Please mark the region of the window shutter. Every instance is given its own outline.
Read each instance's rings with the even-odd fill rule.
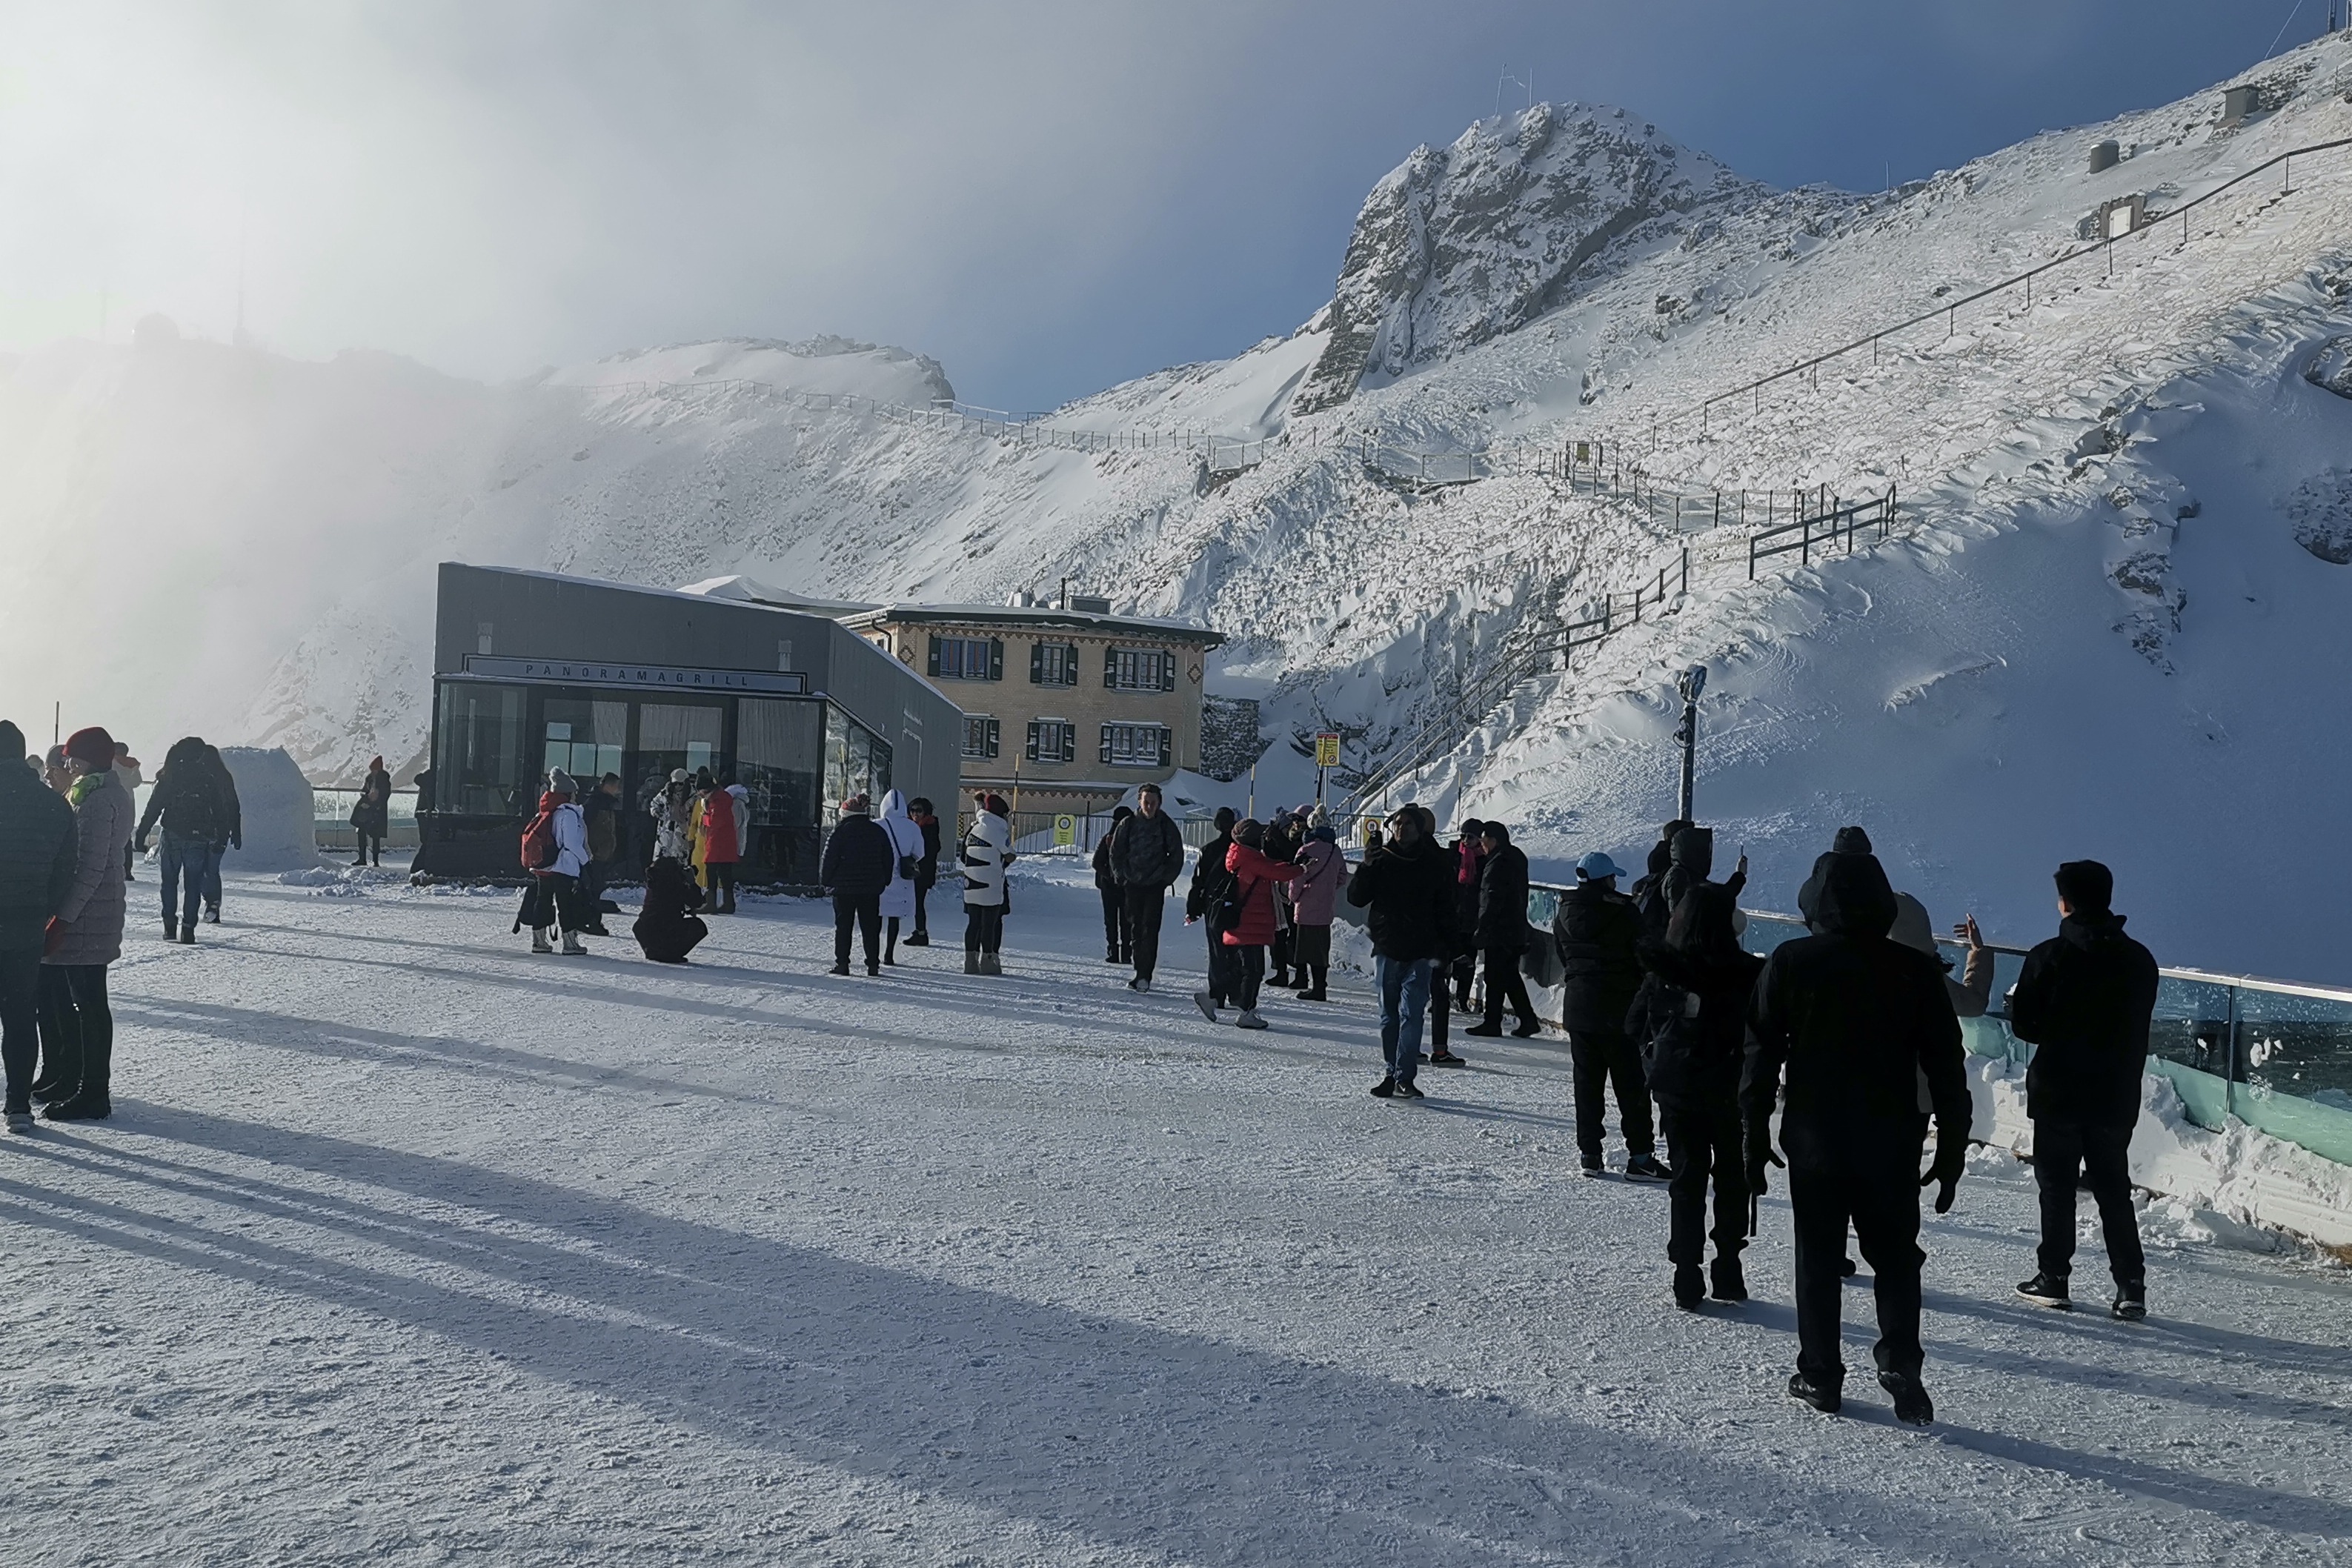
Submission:
[[[1112,725],[1105,724],[1099,727],[1099,736],[1098,761],[1104,764],[1108,764],[1112,759]]]
[[[1160,689],[1164,691],[1173,691],[1175,688],[1176,656],[1172,653],[1163,653],[1160,657]]]
[[[1040,739],[1041,726],[1037,721],[1030,721],[1027,725],[1025,755],[1027,761],[1035,762],[1040,760]]]
[[[1065,645],[1065,657],[1063,668],[1063,683],[1074,687],[1078,684],[1080,665],[1078,646],[1074,643]]]
[[[1045,680],[1045,656],[1046,645],[1039,642],[1032,642],[1029,679],[1032,684],[1043,684]]]
[[[1172,751],[1172,730],[1163,727],[1159,731],[1159,765],[1163,768],[1171,767]]]
[[[992,759],[1000,755],[1000,721],[996,719],[991,718],[986,721],[987,742],[986,746],[987,755]]]
[[[1118,655],[1116,647],[1107,647],[1106,651],[1103,683],[1107,689],[1115,689],[1117,680],[1118,668]]]
[[[929,637],[928,675],[937,679],[941,673],[941,638],[935,635]]]
[[[1001,639],[992,637],[989,641],[989,679],[1001,681],[1003,678],[1003,645]]]

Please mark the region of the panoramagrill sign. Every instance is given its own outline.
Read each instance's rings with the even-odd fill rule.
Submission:
[[[737,693],[804,695],[808,689],[803,672],[761,672],[592,661],[557,660],[471,655],[464,659],[467,674],[498,679]]]

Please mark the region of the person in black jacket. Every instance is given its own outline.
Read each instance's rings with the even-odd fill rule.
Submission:
[[[44,933],[50,920],[64,907],[79,866],[78,823],[64,797],[47,788],[26,763],[26,742],[14,722],[0,720],[0,1064],[5,1064],[5,1122],[10,1132],[27,1132],[34,1129],[30,1097],[39,1050],[37,1032]]]
[[[1615,890],[1621,870],[1608,855],[1595,851],[1577,862],[1578,885],[1561,895],[1552,931],[1563,968],[1563,1024],[1570,1037],[1576,1125],[1581,1169],[1590,1177],[1603,1172],[1605,1088],[1613,1088],[1628,1155],[1624,1174],[1636,1181],[1666,1181],[1669,1173],[1656,1160],[1649,1092],[1639,1057],[1623,1031],[1627,1013],[1644,978],[1638,953],[1644,925],[1633,900]]]
[[[880,896],[894,876],[898,857],[887,832],[871,817],[869,798],[862,792],[843,802],[840,821],[824,845],[819,873],[821,885],[833,894],[836,923],[835,974],[848,975],[854,923],[862,936],[868,975],[880,975]]]
[[[1431,1005],[1432,963],[1456,952],[1454,861],[1426,829],[1421,807],[1408,804],[1391,816],[1385,844],[1368,850],[1346,893],[1350,905],[1367,910],[1366,925],[1374,947],[1376,979],[1381,998],[1381,1029],[1385,1075],[1370,1091],[1378,1098],[1423,1099],[1415,1083],[1424,1017]]]
[[[708,934],[708,925],[694,912],[701,907],[706,894],[679,861],[665,857],[656,860],[647,868],[644,900],[632,930],[647,959],[656,963],[683,964],[688,963],[688,954]]]
[[[1675,833],[1671,843],[1669,865],[1661,883],[1664,906],[1669,917],[1686,893],[1698,885],[1710,885],[1714,836],[1713,829],[1690,825]],[[1747,858],[1743,853],[1732,876],[1723,884],[1736,899],[1747,883]]]
[[[1541,1023],[1529,998],[1520,967],[1528,935],[1528,867],[1525,854],[1511,843],[1507,825],[1490,820],[1480,825],[1483,847],[1474,941],[1486,966],[1484,1021],[1465,1031],[1469,1035],[1500,1037],[1502,1016],[1507,1005],[1517,1020],[1513,1035],[1524,1038],[1540,1033]]]
[[[2018,1287],[2020,1294],[2044,1306],[2068,1308],[2078,1185],[2087,1179],[2099,1212],[2116,1292],[2114,1316],[2134,1321],[2145,1317],[2145,1263],[2128,1175],[2128,1144],[2137,1117],[2159,973],[2149,951],[2124,932],[2124,918],[2111,913],[2113,876],[2105,865],[2088,860],[2064,863],[2056,871],[2061,933],[2031,951],[2010,1000],[2011,1032],[2037,1047],[2027,1070],[2028,1113],[2034,1124],[2034,1169],[2042,1220],[2037,1274]]]
[[[173,743],[133,837],[133,848],[143,853],[151,832],[161,817],[163,833],[162,906],[166,940],[193,945],[208,865],[226,837],[219,787],[200,738],[190,736]]]
[[[1166,893],[1182,873],[1185,856],[1181,828],[1161,808],[1162,794],[1158,784],[1145,784],[1138,790],[1136,814],[1121,823],[1112,837],[1109,858],[1113,875],[1125,895],[1135,972],[1129,984],[1131,989],[1148,993],[1154,974]]]
[[[1485,824],[1476,818],[1465,818],[1454,845],[1450,847],[1455,887],[1455,929],[1468,937],[1475,933],[1479,921],[1482,877],[1486,853]],[[1475,944],[1455,954],[1441,973],[1433,1021],[1443,1016],[1448,1005],[1465,1013],[1473,1011],[1473,990],[1476,974],[1477,954]]]
[[[929,946],[927,905],[928,894],[936,884],[942,841],[940,823],[933,803],[927,797],[916,797],[908,803],[908,816],[920,831],[923,847],[915,879],[915,912],[913,932],[905,939],[905,945],[915,947]]]
[[[1849,1222],[1873,1270],[1880,1335],[1874,1358],[1899,1420],[1921,1426],[1933,1419],[1933,1405],[1921,1384],[1919,1186],[1937,1184],[1937,1213],[1949,1210],[1965,1162],[1971,1111],[1958,1025],[1936,960],[1888,939],[1895,915],[1895,894],[1874,857],[1840,855],[1826,870],[1815,917],[1823,933],[1793,940],[1774,950],[1755,986],[1740,1094],[1750,1200],[1765,1192],[1767,1163],[1787,1164],[1794,1229],[1799,1359],[1789,1394],[1827,1414],[1841,1408],[1843,1369],[1840,1350],[1840,1269]],[[1924,1180],[1916,1173],[1925,1126],[1917,1105],[1923,1079],[1933,1108],[1938,1142],[1933,1167]],[[1771,1152],[1770,1116],[1786,1078],[1779,1143],[1785,1161]]]
[[[204,919],[207,923],[219,923],[223,900],[222,862],[229,848],[242,849],[240,802],[233,774],[217,747],[207,742],[204,753],[219,792],[222,818],[203,882]]]
[[[1217,836],[1204,845],[1196,861],[1186,900],[1186,923],[1205,922],[1207,947],[1207,993],[1213,1008],[1223,1008],[1240,994],[1238,952],[1223,942],[1224,902],[1236,882],[1228,862],[1237,816],[1230,806],[1220,806],[1213,815]]]
[[[1092,869],[1102,909],[1107,953],[1105,963],[1116,965],[1132,963],[1132,930],[1128,915],[1124,891],[1112,871],[1110,858],[1112,844],[1120,825],[1135,815],[1132,808],[1121,803],[1112,810],[1109,827],[1092,852]]]
[[[1727,889],[1707,883],[1687,892],[1670,920],[1666,942],[1641,949],[1646,976],[1626,1016],[1625,1034],[1643,1057],[1649,1090],[1657,1100],[1672,1167],[1668,1250],[1675,1304],[1686,1310],[1697,1310],[1709,1285],[1701,1269],[1708,1235],[1703,1230],[1710,1176],[1714,1189],[1712,1294],[1720,1301],[1748,1299],[1740,1257],[1748,1236],[1747,1187],[1738,1094],[1744,1057],[1748,1005],[1763,961],[1739,948],[1737,903]]]
[[[1663,826],[1659,840],[1648,853],[1645,875],[1633,882],[1628,892],[1641,917],[1643,935],[1654,942],[1663,942],[1672,906],[1666,901],[1664,879],[1673,864],[1673,844],[1676,835],[1693,825],[1678,818]]]

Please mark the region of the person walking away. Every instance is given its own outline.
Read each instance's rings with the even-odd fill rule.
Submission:
[[[1368,852],[1346,890],[1349,905],[1367,910],[1366,924],[1375,952],[1375,976],[1381,997],[1381,1029],[1385,1074],[1370,1090],[1376,1098],[1423,1099],[1415,1083],[1423,1022],[1430,1007],[1433,961],[1452,955],[1457,939],[1454,930],[1456,889],[1453,859],[1425,829],[1420,807],[1408,805],[1391,815],[1384,845]]]
[[[1772,952],[1753,991],[1740,1094],[1750,1205],[1765,1192],[1768,1163],[1786,1163],[1794,1230],[1795,1288],[1800,1352],[1789,1394],[1826,1414],[1842,1405],[1840,1268],[1850,1223],[1872,1270],[1880,1334],[1873,1357],[1899,1421],[1922,1426],[1933,1421],[1933,1405],[1922,1383],[1919,1187],[1937,1184],[1937,1213],[1948,1212],[1965,1165],[1971,1111],[1958,1026],[1936,963],[1887,939],[1895,914],[1894,890],[1873,856],[1841,856],[1826,869],[1816,912],[1823,933],[1789,941]],[[1916,1103],[1923,1076],[1933,1109],[1937,1149],[1928,1174],[1917,1174],[1924,1128]],[[1776,1099],[1780,1101],[1780,1157],[1772,1152],[1770,1119]]]
[[[915,905],[914,930],[906,939],[907,946],[926,947],[930,945],[928,925],[928,898],[938,879],[939,860],[942,846],[939,821],[932,803],[926,797],[918,797],[909,803],[909,816],[919,830],[924,849],[918,865],[914,893]]]
[[[708,926],[696,913],[706,896],[677,858],[658,857],[647,869],[644,901],[632,931],[646,958],[657,963],[686,964],[691,950],[708,936]]]
[[[2125,919],[2111,912],[2113,874],[2099,861],[2065,862],[2056,871],[2060,934],[2031,950],[2009,1002],[2011,1031],[2036,1047],[2027,1068],[2027,1109],[2033,1124],[2033,1169],[2040,1199],[2042,1228],[2037,1273],[2017,1288],[2021,1297],[2049,1308],[2069,1309],[2078,1185],[2087,1184],[2097,1205],[2116,1292],[2110,1310],[2116,1318],[2135,1321],[2146,1317],[2145,1262],[2129,1181],[2128,1147],[2137,1116],[2159,973],[2150,952],[2124,931]]]
[[[1297,857],[1298,875],[1290,885],[1297,933],[1294,955],[1301,973],[1302,987],[1297,994],[1299,1001],[1327,1001],[1332,925],[1337,900],[1348,875],[1344,858],[1338,847],[1336,829],[1327,820],[1310,826]]]
[[[139,760],[131,755],[129,744],[118,741],[115,744],[114,772],[135,806],[139,790],[145,783]],[[125,881],[136,880],[132,850],[126,849]]]
[[[1671,1163],[1668,1252],[1674,1300],[1684,1310],[1696,1310],[1709,1291],[1720,1301],[1748,1300],[1740,1258],[1748,1237],[1748,1219],[1742,1125],[1738,1106],[1748,1004],[1763,961],[1739,948],[1736,901],[1725,888],[1704,884],[1687,893],[1670,919],[1666,941],[1640,950],[1646,974],[1624,1021],[1625,1035],[1641,1055],[1650,1092],[1656,1098]],[[1710,1180],[1714,1194],[1712,1239],[1716,1247],[1711,1275],[1702,1271],[1709,1234],[1706,1225]]]
[[[579,896],[580,879],[588,860],[586,826],[575,779],[562,769],[551,769],[536,819],[524,830],[523,863],[535,878],[523,919],[531,928],[533,953],[553,952],[547,935],[551,925],[560,930],[562,955],[586,956],[578,936],[584,924]]]
[[[1481,880],[1486,854],[1483,821],[1465,817],[1452,850],[1456,889],[1456,930],[1474,934],[1478,922]],[[1466,1014],[1474,1011],[1474,989],[1476,974],[1477,957],[1475,942],[1469,950],[1456,956],[1442,978],[1438,1003]]]
[[[1237,818],[1231,806],[1218,806],[1213,816],[1217,836],[1202,847],[1195,865],[1186,900],[1186,923],[1203,922],[1206,934],[1206,991],[1213,1010],[1226,1005],[1238,993],[1238,954],[1223,942],[1224,906],[1233,886],[1233,875],[1227,864]]]
[[[992,794],[978,797],[972,826],[959,843],[959,864],[963,879],[966,918],[964,973],[1000,975],[1003,924],[1009,907],[1008,867],[1013,863],[1009,819],[1003,798]]]
[[[1255,1030],[1269,1026],[1255,1008],[1267,970],[1267,950],[1276,933],[1275,889],[1297,876],[1299,868],[1294,863],[1277,859],[1265,852],[1268,834],[1263,825],[1246,819],[1234,827],[1226,862],[1234,879],[1226,902],[1232,914],[1221,939],[1238,959],[1238,1027]],[[1206,991],[1195,993],[1194,1001],[1211,1023],[1218,1022],[1217,1010]]]
[[[241,806],[233,774],[217,747],[207,742],[204,749],[206,766],[213,775],[222,816],[220,832],[206,865],[203,880],[204,921],[215,924],[220,922],[223,897],[222,865],[226,851],[242,848]]]
[[[689,865],[691,855],[692,792],[687,772],[682,768],[673,770],[663,791],[647,806],[656,826],[655,858],[675,858],[683,868]]]
[[[730,915],[736,913],[735,875],[740,856],[736,799],[728,790],[714,778],[702,792],[698,844],[704,868],[706,887],[715,895],[714,914]]]
[[[163,833],[162,909],[165,939],[193,945],[205,877],[223,836],[216,779],[204,759],[204,742],[198,737],[185,737],[173,743],[132,837],[133,848],[142,853],[160,816]]]
[[[38,1024],[45,929],[64,905],[78,870],[78,820],[73,810],[28,767],[23,732],[12,722],[0,720],[0,1065],[5,1065],[5,1122],[8,1132],[22,1133],[33,1131],[32,1097],[39,1052]]]
[[[1473,1035],[1498,1037],[1507,1005],[1517,1018],[1513,1036],[1525,1038],[1539,1033],[1542,1026],[1527,990],[1520,966],[1528,934],[1528,867],[1525,854],[1510,842],[1507,826],[1499,822],[1482,823],[1483,848],[1475,942],[1485,965],[1485,1009],[1483,1021],[1465,1032]]]
[[[624,849],[620,826],[621,779],[616,773],[605,773],[580,804],[585,826],[587,858],[581,878],[579,895],[583,932],[604,937],[612,935],[604,923],[604,891],[614,865]]]
[[[831,973],[849,975],[853,927],[862,938],[867,975],[880,974],[880,899],[894,878],[897,851],[887,832],[872,819],[870,797],[861,791],[841,803],[839,821],[824,845],[819,873],[820,883],[833,897],[835,920],[835,959]]]
[[[67,892],[45,933],[42,982],[45,1006],[50,1018],[48,1082],[35,1081],[33,1098],[47,1100],[43,1114],[52,1121],[99,1120],[110,1116],[113,1026],[106,983],[107,968],[120,954],[126,911],[123,853],[133,835],[133,805],[113,772],[114,742],[103,728],[78,730],[65,743],[68,770],[74,776],[66,797],[75,815],[75,870]]]
[[[1113,873],[1123,890],[1133,946],[1131,989],[1149,993],[1155,970],[1166,894],[1183,870],[1184,847],[1180,827],[1162,809],[1162,795],[1159,785],[1146,783],[1138,791],[1136,812],[1113,833],[1111,857]]]
[[[1128,918],[1124,892],[1113,872],[1110,858],[1112,843],[1119,826],[1135,815],[1133,808],[1120,803],[1111,812],[1109,827],[1092,851],[1091,862],[1102,910],[1106,946],[1106,963],[1118,965],[1132,963],[1132,932]]]
[[[1693,825],[1678,818],[1663,826],[1659,840],[1647,854],[1645,875],[1632,883],[1628,892],[1641,918],[1643,935],[1654,942],[1663,942],[1672,908],[1665,900],[1664,878],[1673,866],[1673,840],[1678,833]]]
[[[373,758],[349,819],[354,829],[357,850],[353,865],[380,864],[382,844],[388,832],[388,811],[392,783],[381,754]]]
[[[1654,1158],[1654,1133],[1649,1089],[1639,1056],[1625,1032],[1625,1019],[1644,977],[1639,955],[1645,923],[1634,900],[1615,890],[1621,869],[1608,855],[1595,850],[1576,863],[1577,886],[1561,894],[1552,932],[1563,970],[1563,1024],[1569,1035],[1577,1136],[1582,1173],[1595,1178],[1604,1173],[1605,1093],[1613,1091],[1627,1156],[1623,1173],[1630,1181],[1667,1181],[1670,1173]],[[1654,850],[1652,864],[1664,864]]]
[[[1821,887],[1833,856],[1847,854],[1874,856],[1874,846],[1865,830],[1858,826],[1848,826],[1836,830],[1831,849],[1818,857],[1807,879],[1801,887],[1797,897],[1800,914],[1811,930],[1813,926],[1815,907]],[[1898,930],[1902,923],[1898,914]]]
[[[889,839],[892,850],[891,875],[877,905],[885,923],[884,964],[897,966],[896,952],[903,922],[912,924],[916,905],[916,881],[923,851],[922,833],[911,819],[904,795],[895,788],[885,793],[879,823]]]

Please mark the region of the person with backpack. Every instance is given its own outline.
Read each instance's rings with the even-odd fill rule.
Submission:
[[[917,797],[908,804],[908,816],[919,830],[924,849],[918,864],[914,891],[915,910],[913,932],[906,938],[906,945],[912,947],[930,946],[927,916],[928,896],[937,882],[942,844],[939,820],[932,803],[926,797]]]
[[[1311,822],[1297,856],[1298,876],[1289,885],[1296,931],[1294,959],[1300,972],[1299,1001],[1326,1002],[1331,948],[1331,930],[1338,898],[1347,880],[1347,865],[1338,845],[1336,830],[1325,816]]]
[[[352,865],[380,864],[383,839],[388,835],[388,811],[393,782],[380,754],[372,759],[350,817],[358,848]]]
[[[1000,975],[1003,921],[1009,910],[1009,866],[1013,862],[1008,811],[1002,796],[990,793],[977,797],[973,824],[959,844],[959,862],[964,881],[963,900],[967,914],[965,974]]]
[[[1390,817],[1388,836],[1381,847],[1368,851],[1345,894],[1351,906],[1367,910],[1366,925],[1374,948],[1376,981],[1381,997],[1381,1035],[1385,1073],[1370,1091],[1377,1098],[1424,1099],[1415,1083],[1424,1017],[1430,1009],[1433,964],[1451,956],[1459,942],[1454,931],[1456,888],[1453,858],[1436,844],[1420,806],[1407,804]]]
[[[1473,942],[1485,965],[1485,1005],[1483,1021],[1466,1030],[1466,1034],[1491,1037],[1502,1035],[1502,1016],[1507,1005],[1517,1019],[1513,1035],[1524,1038],[1538,1034],[1542,1026],[1528,993],[1519,964],[1527,945],[1529,875],[1526,855],[1511,843],[1507,826],[1495,820],[1481,824],[1480,881]]]
[[[1625,1018],[1624,1034],[1642,1057],[1648,1090],[1656,1100],[1670,1160],[1668,1252],[1674,1300],[1684,1310],[1696,1310],[1710,1289],[1718,1301],[1747,1300],[1741,1258],[1749,1223],[1738,1088],[1744,1062],[1748,1005],[1764,961],[1742,950],[1738,940],[1741,918],[1728,889],[1707,883],[1687,892],[1670,919],[1666,941],[1640,949],[1646,974]],[[1705,1225],[1709,1181],[1713,1181],[1715,1257],[1710,1278],[1701,1271],[1709,1237]]]
[[[1123,890],[1112,870],[1110,858],[1113,842],[1119,826],[1134,815],[1133,808],[1119,803],[1111,811],[1109,826],[1092,851],[1091,867],[1101,906],[1106,944],[1106,963],[1114,965],[1130,964],[1133,960],[1133,936]]]
[[[2118,1319],[2135,1322],[2146,1317],[2146,1267],[2129,1178],[2128,1148],[2141,1105],[2141,1087],[2160,976],[2151,952],[2124,931],[2125,918],[2112,913],[2113,874],[2099,861],[2065,862],[2056,871],[2060,934],[2031,950],[2010,999],[2010,1025],[2015,1036],[2037,1047],[2027,1068],[2027,1109],[2033,1124],[2033,1171],[2040,1199],[2042,1232],[2035,1276],[2018,1286],[2019,1294],[2041,1306],[2069,1310],[2078,1187],[2087,1183],[2096,1204],[2116,1290],[2110,1311]]]
[[[1234,827],[1226,862],[1233,878],[1220,919],[1223,943],[1236,955],[1238,989],[1234,998],[1240,1008],[1237,1026],[1255,1031],[1269,1026],[1255,1008],[1266,974],[1267,951],[1276,932],[1275,889],[1297,877],[1299,867],[1265,854],[1266,828],[1253,819],[1244,819]],[[1218,1013],[1208,991],[1194,993],[1196,1005],[1212,1024],[1219,1022]]]
[[[241,807],[234,776],[218,748],[207,742],[204,749],[207,767],[214,776],[223,815],[219,832],[203,878],[204,921],[216,924],[220,921],[223,900],[222,862],[227,850],[242,848]]]
[[[1899,1421],[1922,1426],[1933,1421],[1933,1404],[1922,1384],[1919,1188],[1937,1184],[1936,1212],[1948,1213],[1965,1169],[1972,1107],[1957,1019],[1937,962],[1887,938],[1895,916],[1895,891],[1874,856],[1840,854],[1825,870],[1814,918],[1821,932],[1784,942],[1771,953],[1752,994],[1740,1096],[1752,1226],[1769,1163],[1786,1163],[1793,1227],[1799,1357],[1788,1394],[1826,1415],[1842,1408],[1841,1271],[1850,1224],[1872,1268],[1880,1334],[1873,1357]],[[1927,1177],[1917,1174],[1925,1125],[1917,1105],[1923,1079],[1933,1109],[1937,1150]],[[1780,1103],[1779,1155],[1773,1152],[1771,1116]]]
[[[216,777],[204,757],[205,742],[191,735],[173,743],[131,839],[134,850],[144,853],[149,835],[161,818],[163,836],[162,904],[165,940],[193,945],[206,875],[223,836],[223,816]]]
[[[885,923],[884,963],[895,967],[902,921],[912,923],[916,907],[916,881],[924,847],[923,837],[908,813],[904,795],[895,788],[886,792],[878,822],[889,839],[893,854],[890,879],[883,890],[877,906]]]
[[[32,1096],[40,1048],[38,1036],[44,933],[73,887],[78,867],[77,819],[71,808],[26,765],[26,749],[23,732],[12,722],[0,720],[0,1061],[5,1075],[5,1120],[8,1132],[33,1131]]]
[[[839,821],[825,841],[819,871],[820,883],[833,897],[835,920],[835,958],[831,973],[849,975],[854,928],[863,941],[867,975],[881,974],[881,896],[896,876],[897,850],[887,832],[872,818],[870,797],[862,790],[841,802]]]
[[[703,868],[705,888],[714,895],[713,914],[725,915],[736,914],[735,875],[740,855],[736,799],[719,781],[709,775],[701,791],[696,846]]]
[[[1206,935],[1206,989],[1213,1009],[1224,1007],[1238,993],[1238,954],[1223,942],[1224,904],[1234,880],[1228,863],[1237,816],[1230,806],[1219,806],[1213,816],[1217,835],[1203,846],[1195,863],[1186,899],[1186,923],[1203,922]]]
[[[584,816],[577,801],[578,786],[572,775],[561,768],[551,770],[536,816],[522,835],[522,865],[533,879],[517,923],[530,925],[532,934],[531,952],[544,954],[556,951],[547,940],[550,927],[560,928],[562,955],[586,956],[578,936],[585,922],[579,906],[579,879],[589,859]]]
[[[1162,809],[1162,793],[1159,784],[1147,783],[1138,788],[1136,814],[1120,824],[1113,835],[1110,859],[1113,874],[1124,892],[1132,942],[1133,974],[1129,988],[1149,993],[1155,971],[1166,894],[1182,872],[1186,853],[1180,827]]]
[[[708,936],[709,926],[696,914],[706,896],[677,858],[658,857],[647,869],[644,900],[632,931],[647,960],[660,963],[685,964],[692,949]]]
[[[1577,862],[1577,886],[1561,894],[1552,930],[1562,968],[1563,1021],[1570,1039],[1577,1142],[1583,1175],[1599,1178],[1604,1172],[1605,1090],[1613,1090],[1627,1156],[1623,1175],[1636,1182],[1666,1182],[1670,1173],[1654,1158],[1654,1135],[1649,1090],[1639,1057],[1624,1032],[1624,1020],[1644,976],[1638,952],[1643,938],[1643,920],[1634,900],[1615,891],[1620,869],[1607,854],[1594,850]]]

